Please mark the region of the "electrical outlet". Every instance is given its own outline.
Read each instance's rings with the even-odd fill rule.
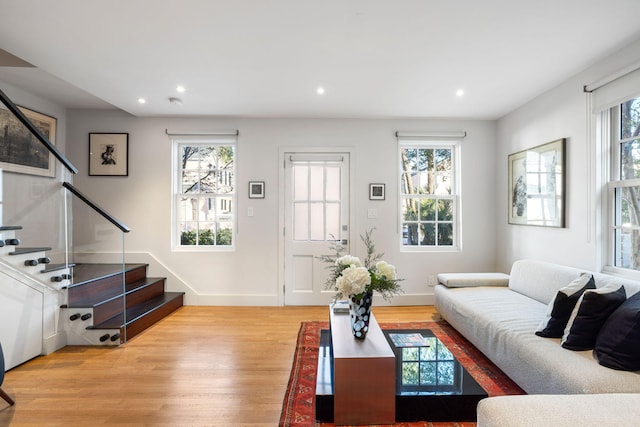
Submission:
[[[435,276],[433,275],[428,275],[427,281],[429,282],[427,283],[429,287],[435,287],[436,283]]]

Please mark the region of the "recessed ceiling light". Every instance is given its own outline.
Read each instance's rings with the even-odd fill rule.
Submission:
[[[176,88],[177,92],[182,93],[184,93],[186,89],[185,88],[184,86],[180,85],[179,84]]]
[[[316,91],[318,95],[323,95],[325,93],[325,89],[322,87],[318,87]]]
[[[465,93],[463,89],[458,89],[456,92],[456,96],[459,97],[460,97],[464,96],[464,92]]]
[[[140,104],[144,104],[146,103],[146,99],[142,98],[138,98],[138,103]]]

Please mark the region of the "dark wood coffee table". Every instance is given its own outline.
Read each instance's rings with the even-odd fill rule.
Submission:
[[[475,421],[477,403],[488,396],[487,392],[477,383],[440,340],[428,328],[419,330],[384,330],[384,334],[396,356],[396,422],[408,422],[426,420],[434,422],[443,421]],[[331,339],[330,330],[322,330],[321,334],[318,365],[316,393],[316,420],[323,422],[333,422],[333,377]],[[422,335],[424,347],[419,342],[407,347],[397,346],[392,338],[415,338]]]

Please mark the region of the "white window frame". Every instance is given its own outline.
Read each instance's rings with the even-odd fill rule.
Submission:
[[[231,252],[235,250],[237,235],[237,185],[236,181],[238,160],[237,139],[237,132],[204,134],[173,134],[167,131],[171,138],[173,155],[172,162],[173,166],[172,181],[172,208],[171,221],[172,225],[171,244],[172,251],[181,252]],[[220,196],[231,200],[230,214],[226,215],[232,224],[231,245],[184,245],[180,244],[181,232],[179,212],[180,208],[180,199],[185,196],[181,191],[181,164],[182,160],[181,151],[182,146],[197,146],[231,146],[233,150],[233,171],[230,184],[233,189],[231,193],[220,193]],[[215,196],[219,193],[208,193],[201,197]],[[189,197],[198,196],[195,194],[190,194]]]
[[[461,215],[461,171],[460,164],[462,139],[464,132],[459,138],[451,137],[419,137],[412,136],[404,137],[398,136],[398,171],[397,175],[398,183],[398,216],[399,244],[401,252],[461,252],[462,244]],[[437,245],[437,238],[435,245],[404,245],[403,214],[403,205],[405,198],[402,187],[402,176],[403,172],[402,159],[402,150],[407,148],[421,148],[436,149],[440,148],[451,149],[452,157],[451,184],[451,194],[446,196],[442,195],[419,195],[418,198],[448,199],[453,201],[452,235],[452,245]]]
[[[616,225],[617,212],[616,207],[617,203],[616,194],[617,190],[629,186],[640,186],[640,179],[620,179],[621,143],[629,142],[630,138],[622,139],[620,135],[620,103],[599,113],[597,117],[596,132],[598,144],[602,149],[603,156],[602,161],[603,192],[602,196],[603,234],[602,254],[604,262],[602,270],[606,273],[615,274],[635,280],[640,280],[640,271],[629,268],[616,266],[616,230],[623,228]],[[628,99],[636,98],[632,96]]]

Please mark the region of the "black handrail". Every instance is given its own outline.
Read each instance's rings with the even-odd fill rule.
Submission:
[[[1,89],[0,91],[0,99],[6,106],[27,129],[46,147],[48,151],[56,157],[71,173],[75,174],[79,171],[32,123],[22,112],[8,97]]]
[[[83,194],[76,188],[68,182],[63,182],[63,187],[69,190],[73,194],[79,198],[94,210],[118,228],[124,233],[128,233],[130,230],[130,228],[115,218],[102,208]]]

